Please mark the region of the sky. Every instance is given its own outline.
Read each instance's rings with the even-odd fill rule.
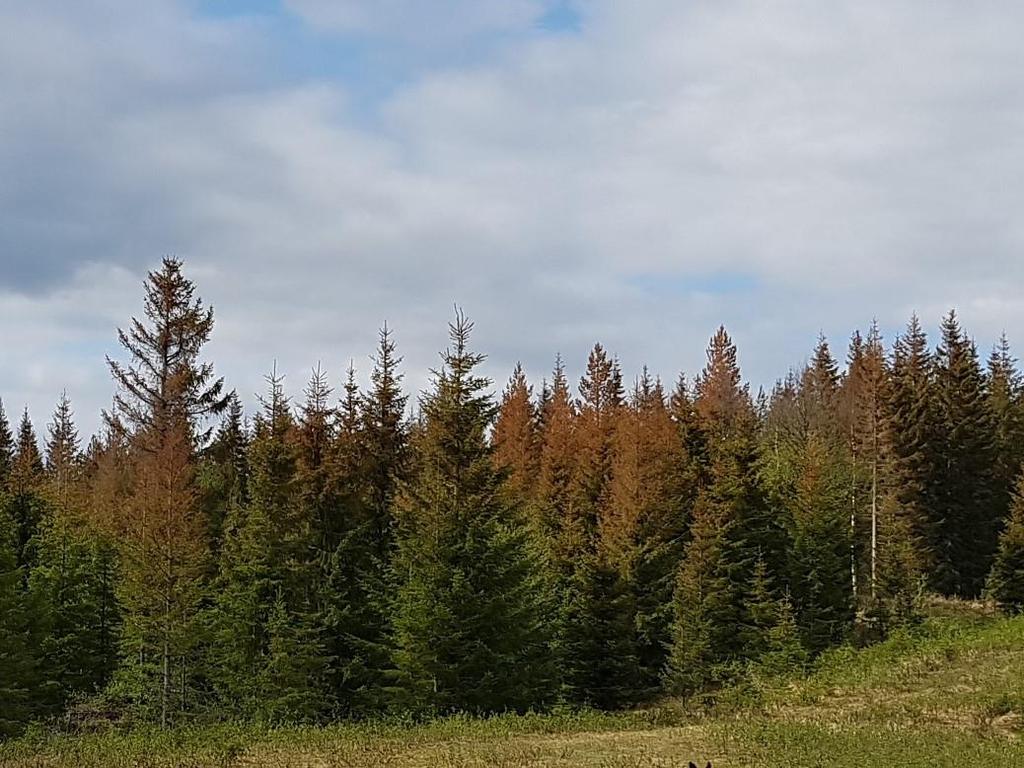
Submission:
[[[843,356],[850,333],[876,319],[890,339],[915,311],[929,330],[954,306],[984,355],[1003,330],[1024,349],[1024,56],[1020,48],[1024,6],[1017,2],[750,0],[515,0],[0,0],[0,397],[12,419],[27,405],[40,431],[65,388],[87,433],[114,392],[103,355],[123,359],[115,335],[141,309],[142,281],[163,255],[179,256],[218,320],[206,357],[249,404],[275,363],[295,397],[319,361],[339,385],[350,360],[365,380],[381,323],[392,327],[412,392],[426,386],[457,303],[476,323],[474,341],[499,389],[518,360],[538,385],[560,352],[575,379],[597,340],[618,356],[629,379],[645,364],[668,381],[700,370],[708,337],[723,322],[738,344],[743,373],[757,388],[804,362],[821,332]]]

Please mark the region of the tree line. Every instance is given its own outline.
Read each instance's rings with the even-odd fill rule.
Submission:
[[[67,396],[61,396],[40,447],[27,410],[15,431],[0,406],[0,735],[18,734],[33,719],[78,724],[98,719],[169,724],[225,718],[275,723],[382,716],[541,710],[560,705],[621,708],[669,695],[707,692],[752,673],[798,669],[831,645],[870,642],[919,619],[923,594],[992,599],[1010,613],[1024,609],[1024,383],[1004,337],[985,362],[951,311],[933,349],[915,316],[887,350],[876,324],[853,336],[842,367],[822,336],[804,368],[792,371],[770,391],[752,394],[741,378],[736,347],[723,327],[712,336],[702,372],[668,386],[645,370],[628,386],[617,359],[597,344],[575,389],[561,364],[535,389],[518,366],[497,399],[471,344],[472,322],[458,312],[429,390],[410,403],[393,334],[384,326],[365,391],[351,368],[337,393],[319,366],[296,403],[275,371],[251,417],[202,355],[215,321],[176,259],[166,259],[146,280],[143,313],[120,332],[121,360],[107,360],[117,392],[99,434],[82,443]]]

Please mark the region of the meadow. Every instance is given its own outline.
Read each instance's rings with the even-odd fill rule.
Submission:
[[[345,724],[316,728],[261,728],[256,726],[226,725],[160,730],[150,728],[71,735],[37,728],[19,740],[0,746],[0,765],[16,768],[52,768],[152,766],[210,768],[243,766],[432,768],[513,767],[673,768],[711,761],[715,767],[832,766],[839,768],[976,766],[1015,768],[1024,764],[1024,617],[1002,619],[960,610],[939,611],[914,630],[899,632],[882,643],[859,651],[845,646],[824,654],[805,677],[752,676],[748,682],[700,700],[663,702],[660,706],[624,713],[571,712],[481,719],[454,717],[421,724],[395,723]]]

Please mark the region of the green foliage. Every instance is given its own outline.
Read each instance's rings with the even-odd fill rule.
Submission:
[[[107,683],[113,673],[117,659],[116,651],[120,627],[119,609],[114,591],[117,567],[115,551],[102,536],[58,514],[51,514],[46,518],[39,536],[37,563],[29,577],[29,588],[42,620],[42,637],[40,649],[49,673],[59,686],[57,692],[61,705],[75,695],[95,693]]]
[[[583,555],[577,564],[564,591],[563,632],[559,635],[557,654],[561,665],[563,696],[569,702],[605,709],[616,709],[634,703],[640,694],[641,681],[634,618],[636,614],[635,597],[630,585],[614,567],[596,555]]]
[[[38,713],[47,698],[43,682],[43,672],[37,652],[38,637],[32,614],[34,607],[23,587],[23,572],[16,562],[14,537],[10,536],[11,521],[0,511],[0,617],[4,619],[0,623],[0,738],[20,733],[32,716]]]
[[[394,570],[399,583],[394,616],[396,647],[395,658],[407,705],[416,710],[441,713],[463,710],[476,713],[525,709],[544,702],[549,655],[536,561],[531,556],[523,529],[512,525],[515,516],[500,494],[500,476],[494,468],[486,435],[496,409],[486,390],[490,383],[473,372],[483,358],[467,349],[471,325],[460,313],[451,328],[452,347],[444,356],[444,366],[437,372],[433,391],[423,401],[424,427],[416,442],[417,467],[400,500],[400,528]]]
[[[951,311],[943,321],[941,342],[936,355],[936,397],[937,425],[942,438],[936,442],[935,471],[930,488],[936,567],[931,582],[941,593],[972,598],[980,595],[995,554],[1001,518],[1005,511],[994,504],[996,445],[987,387],[974,343],[961,329],[955,313]]]
[[[1012,502],[1011,511],[999,540],[998,550],[989,580],[988,592],[1005,611],[1012,613],[1024,612],[1024,473],[1021,473]]]
[[[272,607],[267,624],[268,643],[266,657],[258,672],[259,695],[255,703],[261,719],[274,723],[312,722],[325,712],[324,694],[327,660],[315,614],[307,610],[290,611],[280,595]]]

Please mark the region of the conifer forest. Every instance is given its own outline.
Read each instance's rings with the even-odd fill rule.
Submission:
[[[272,371],[255,412],[248,412],[205,348],[217,331],[214,313],[180,261],[167,257],[145,279],[138,315],[125,318],[109,366],[113,399],[96,436],[77,431],[72,390],[56,401],[52,414],[30,414],[5,399],[0,416],[0,740],[37,725],[107,721],[163,727],[227,721],[290,724],[585,709],[629,710],[672,697],[710,695],[759,670],[801,670],[836,645],[871,646],[921,620],[923,603],[938,596],[986,602],[1011,615],[1024,609],[1024,382],[1007,339],[981,351],[951,310],[932,339],[915,315],[893,339],[870,322],[847,339],[809,339],[807,365],[784,374],[768,392],[745,385],[736,347],[724,326],[710,332],[704,369],[660,379],[647,370],[623,372],[613,350],[594,345],[580,381],[571,381],[554,349],[550,376],[530,382],[518,366],[504,384],[483,377],[471,319],[458,310],[449,321],[450,340],[424,393],[408,391],[400,335],[383,327],[366,388],[353,370],[335,380],[318,366],[302,390],[293,391]]]

